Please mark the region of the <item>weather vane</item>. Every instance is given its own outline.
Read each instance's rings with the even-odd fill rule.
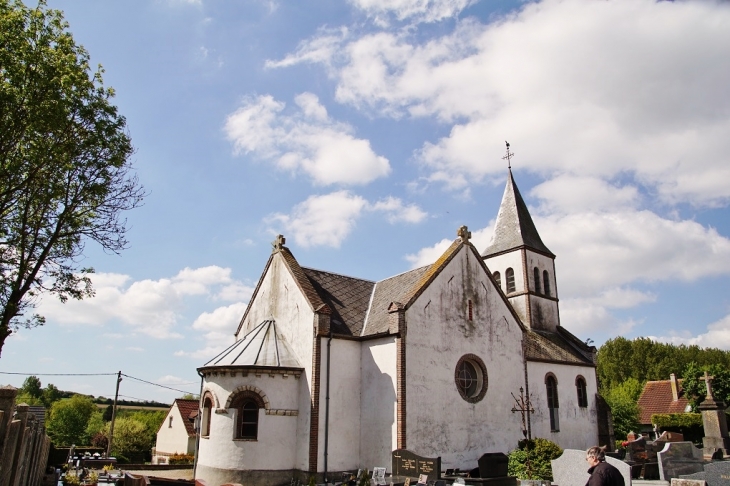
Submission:
[[[508,164],[508,168],[511,169],[511,159],[514,155],[515,154],[510,152],[510,146],[509,142],[505,141],[506,145],[506,155],[501,159],[506,160],[507,160]]]

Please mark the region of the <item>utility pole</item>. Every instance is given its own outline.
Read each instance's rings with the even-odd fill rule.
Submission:
[[[116,411],[118,396],[120,382],[122,381],[121,374],[121,370],[117,374],[117,378],[115,395],[113,405],[108,444],[106,454],[107,458],[111,457],[112,444],[113,440],[114,428]]]

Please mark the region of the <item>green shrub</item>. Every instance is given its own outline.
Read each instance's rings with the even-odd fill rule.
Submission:
[[[518,448],[509,453],[508,472],[509,476],[515,476],[521,479],[533,479],[552,480],[551,460],[560,457],[563,451],[558,445],[546,439],[538,438],[530,440],[521,440],[518,444]]]

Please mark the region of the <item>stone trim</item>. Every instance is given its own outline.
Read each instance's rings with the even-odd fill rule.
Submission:
[[[224,408],[227,409],[232,408],[233,401],[240,398],[250,398],[254,400],[260,408],[263,408],[269,411],[270,407],[268,398],[262,390],[254,386],[245,385],[238,387],[232,391],[227,400]]]
[[[204,388],[200,402],[200,406],[202,409],[206,396],[210,396],[212,400],[213,408],[217,409],[220,408],[220,403],[217,396],[213,391],[208,388]]]
[[[298,410],[288,409],[266,409],[265,412],[266,415],[289,416],[298,416],[299,412]]]
[[[264,367],[247,367],[246,369],[221,367],[217,369],[213,368],[204,369],[200,369],[205,378],[219,376],[224,377],[228,376],[235,377],[239,375],[242,377],[246,377],[250,374],[259,377],[263,375],[268,375],[273,378],[280,374],[284,379],[292,375],[296,379],[300,379],[303,370],[299,368]]]

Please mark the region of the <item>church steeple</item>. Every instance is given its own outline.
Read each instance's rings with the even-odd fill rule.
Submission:
[[[482,254],[482,258],[493,273],[494,280],[500,287],[519,316],[528,327],[534,330],[555,331],[560,325],[558,303],[557,283],[555,277],[555,256],[542,241],[513,177],[510,166],[504,193],[497,217],[493,236],[489,245]],[[508,144],[507,160],[512,156]]]
[[[482,257],[487,257],[521,247],[525,247],[554,258],[554,254],[550,251],[542,241],[532,219],[525,203],[516,185],[510,167],[507,182],[497,217],[492,241],[483,253]]]

